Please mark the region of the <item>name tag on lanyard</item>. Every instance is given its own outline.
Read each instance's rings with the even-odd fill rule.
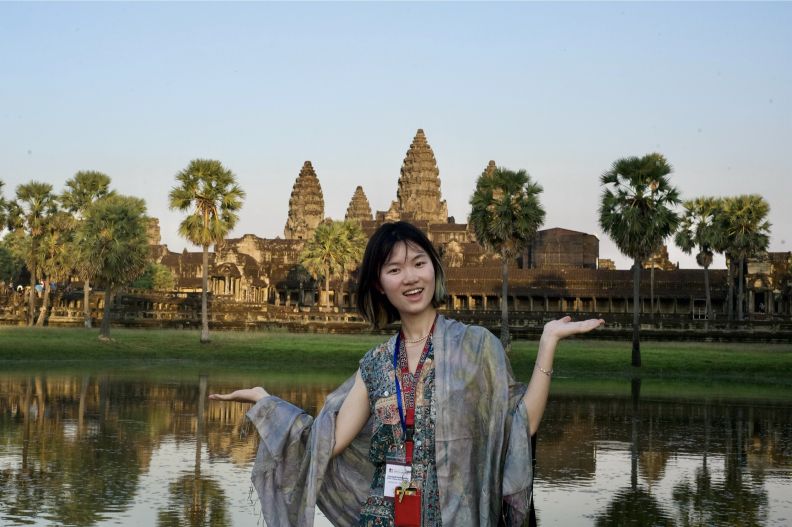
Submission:
[[[412,467],[409,465],[393,463],[387,463],[386,467],[384,487],[384,496],[392,498],[395,497],[395,488],[401,486],[405,486],[411,481]]]

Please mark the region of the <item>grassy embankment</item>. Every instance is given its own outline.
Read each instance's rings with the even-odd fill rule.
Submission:
[[[338,377],[353,372],[364,351],[387,338],[382,335],[347,335],[299,334],[277,331],[248,333],[234,332],[213,332],[211,344],[200,345],[198,331],[112,329],[113,342],[99,342],[96,330],[53,328],[28,328],[0,327],[0,370],[40,368],[49,370],[81,368],[88,364],[96,368],[130,369],[165,364],[192,371],[196,369],[262,371],[274,374],[300,372]],[[645,380],[662,380],[665,385],[694,384],[701,386],[734,384],[759,386],[792,392],[792,344],[748,344],[644,342],[642,346],[643,366],[638,373]],[[635,374],[630,366],[630,342],[571,340],[561,342],[554,365],[558,389],[571,382],[588,384],[597,391],[615,381],[620,387]],[[510,358],[517,378],[527,378],[532,369],[537,347],[536,341],[516,341]]]

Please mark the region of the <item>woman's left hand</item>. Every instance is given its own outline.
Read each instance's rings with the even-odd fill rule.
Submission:
[[[603,319],[591,319],[580,321],[573,321],[569,315],[560,319],[551,321],[545,324],[542,339],[548,338],[557,342],[571,335],[586,333],[606,324]]]

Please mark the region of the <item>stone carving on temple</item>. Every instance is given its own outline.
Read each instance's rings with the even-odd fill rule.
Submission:
[[[310,161],[305,162],[294,184],[290,198],[288,216],[283,236],[288,240],[294,239],[303,240],[310,238],[318,225],[324,218],[324,203],[322,190],[318,178]]]
[[[446,244],[444,248],[444,261],[448,268],[455,268],[462,267],[464,261],[464,257],[462,247],[456,240],[452,240]]]
[[[448,218],[447,202],[441,199],[441,194],[439,172],[434,154],[422,129],[418,130],[404,159],[398,184],[396,207],[401,214],[402,219],[425,221],[429,223],[446,223]],[[391,210],[395,209],[393,204]]]
[[[350,221],[354,221],[359,223],[365,221],[371,221],[373,217],[369,202],[363,190],[362,186],[357,186],[352,197],[345,216],[345,220]]]

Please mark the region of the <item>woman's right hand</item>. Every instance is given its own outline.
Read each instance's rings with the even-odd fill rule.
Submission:
[[[261,387],[255,387],[253,388],[236,390],[236,391],[226,394],[210,394],[208,399],[215,400],[249,403],[255,403],[265,397],[271,395]]]

